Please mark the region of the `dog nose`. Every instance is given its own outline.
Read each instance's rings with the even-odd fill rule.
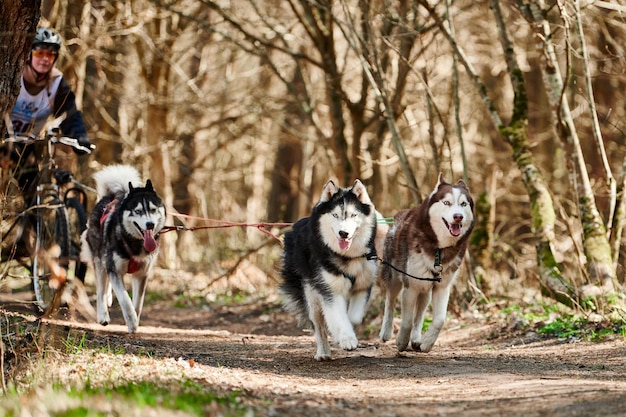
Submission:
[[[348,238],[349,234],[347,232],[343,231],[339,231],[339,234],[340,238],[344,239]]]
[[[464,216],[462,214],[458,213],[453,215],[453,218],[456,223],[462,223],[463,219]]]
[[[147,222],[146,225],[146,229],[149,230],[153,230],[155,227],[155,223],[153,222]]]

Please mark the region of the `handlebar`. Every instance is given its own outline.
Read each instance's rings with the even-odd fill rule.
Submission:
[[[69,137],[52,135],[47,135],[43,137],[23,136],[17,135],[13,135],[3,139],[3,143],[19,143],[27,145],[33,144],[37,142],[46,142],[57,143],[67,145],[75,149],[89,154],[95,149],[95,145],[91,145],[88,147],[81,145],[77,139]]]

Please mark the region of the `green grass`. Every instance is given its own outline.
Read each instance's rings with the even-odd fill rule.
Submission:
[[[214,299],[208,300],[204,295],[191,295],[181,294],[177,295],[174,303],[174,307],[179,308],[199,308],[211,305],[211,304],[222,305],[239,305],[251,301],[251,294],[245,291],[237,290],[230,290],[223,293],[215,294]]]
[[[591,321],[588,315],[583,312],[576,312],[556,303],[547,305],[543,304],[524,306],[512,305],[500,310],[500,315],[507,317],[516,316],[521,320],[523,329],[531,329],[544,336],[562,339],[570,339],[592,341],[600,341],[610,336],[615,336],[626,338],[626,318],[622,317],[604,318],[600,321]]]
[[[150,381],[128,382],[121,385],[106,387],[94,387],[88,383],[84,388],[71,388],[69,396],[85,399],[91,397],[104,395],[111,400],[122,399],[140,408],[162,408],[179,411],[189,414],[201,416],[209,415],[213,412],[218,411],[223,415],[230,416],[240,416],[245,414],[247,409],[241,404],[239,391],[222,395],[209,391],[205,391],[201,385],[191,380],[183,380],[171,385],[164,386]]]
[[[568,316],[558,317],[551,322],[543,325],[538,328],[538,333],[548,335],[562,339],[567,339],[576,338],[589,341],[600,341],[609,336],[616,336],[626,338],[626,320],[622,320],[611,322],[601,322],[599,323],[591,322],[585,317],[579,317],[572,315]]]
[[[65,348],[66,353],[70,354],[73,353],[79,353],[85,348],[86,338],[86,332],[79,332],[83,335],[73,333],[69,331],[66,338],[64,342]]]
[[[207,301],[204,296],[200,295],[191,296],[187,295],[178,295],[174,302],[174,307],[179,308],[199,308],[208,305]]]
[[[88,380],[84,385],[68,387],[58,382],[52,382],[51,389],[61,398],[65,397],[79,399],[80,406],[70,406],[63,412],[52,414],[56,417],[69,417],[79,416],[92,417],[110,415],[93,410],[84,405],[94,403],[91,398],[95,399],[105,397],[110,401],[127,404],[126,406],[139,409],[154,408],[176,410],[191,415],[203,416],[207,415],[238,416],[244,415],[247,409],[241,404],[239,391],[223,394],[218,394],[190,379],[164,382],[140,381],[109,381],[102,384],[93,384]],[[70,330],[63,341],[64,353],[68,355],[79,355],[88,352],[116,355],[125,353],[123,348],[113,347],[109,344],[101,345],[89,340],[85,331],[74,331]],[[8,410],[4,413],[0,406],[0,416],[11,415],[12,411]],[[147,355],[139,351],[138,356]]]
[[[55,417],[105,417],[109,415],[108,413],[94,411],[84,407],[77,407],[77,408],[65,411],[61,414],[55,414]]]
[[[88,349],[95,351],[93,352],[119,355],[127,353],[125,348],[122,346],[112,346],[109,341],[105,344],[96,343],[87,339],[87,332],[83,330],[74,330],[70,329],[63,343],[64,347],[64,353],[69,355],[74,354],[79,354]],[[149,352],[139,352],[138,355],[150,356]]]
[[[165,294],[161,292],[150,291],[146,291],[145,297],[144,300],[144,306],[154,305],[158,303],[160,301],[166,300],[167,298],[166,294]]]
[[[558,317],[553,321],[541,326],[536,330],[540,334],[544,334],[553,336],[559,338],[583,337],[585,335],[584,326],[587,322],[587,320],[582,318],[575,319],[571,317]]]
[[[126,381],[120,385],[94,386],[88,382],[83,386],[70,386],[57,382],[44,389],[41,387],[18,393],[13,386],[3,396],[3,400],[0,406],[0,416],[13,417],[27,415],[35,408],[38,413],[45,410],[49,416],[60,417],[95,417],[115,415],[169,415],[168,410],[177,415],[202,416],[212,416],[235,417],[250,415],[249,408],[242,403],[240,391],[221,394],[211,391],[194,381],[188,380],[162,382],[140,381],[136,382]],[[31,398],[29,407],[22,400],[27,397]]]

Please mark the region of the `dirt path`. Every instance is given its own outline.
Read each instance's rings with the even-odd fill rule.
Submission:
[[[84,374],[95,380],[120,373],[126,378],[190,378],[212,390],[242,391],[245,404],[251,404],[257,416],[441,416],[448,415],[481,416],[519,415],[532,416],[605,416],[626,414],[626,342],[621,338],[599,343],[578,342],[568,343],[554,339],[543,340],[534,333],[491,339],[495,326],[449,320],[432,352],[427,354],[413,352],[398,354],[393,343],[381,344],[374,336],[361,338],[362,344],[355,352],[345,352],[333,347],[333,361],[319,363],[313,360],[314,348],[313,338],[296,327],[295,322],[272,303],[202,309],[194,308],[172,308],[170,302],[145,307],[139,332],[135,335],[127,335],[120,316],[112,316],[114,324],[104,328],[96,324],[62,323],[64,329],[87,330],[89,342],[124,350],[123,366],[102,354],[78,356],[62,364],[59,373],[70,379]]]

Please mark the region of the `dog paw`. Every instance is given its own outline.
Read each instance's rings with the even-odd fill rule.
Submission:
[[[137,331],[139,324],[139,320],[128,319],[126,322],[128,329],[128,333],[131,334],[135,333]]]
[[[107,326],[110,322],[110,318],[108,313],[99,313],[98,316],[98,323],[99,323],[104,326]]]
[[[316,355],[315,354],[314,359],[317,361],[327,361],[331,360],[331,353],[330,346],[328,345],[326,346],[322,346],[318,347]]]
[[[396,344],[398,351],[406,351],[409,343],[409,338],[407,332],[405,332],[399,331],[396,340]]]
[[[423,342],[421,332],[416,332],[414,331],[411,337],[410,342],[411,347],[413,350],[418,352],[423,351]]]
[[[401,343],[401,342],[396,341],[396,345],[399,352],[403,352],[407,350],[408,344],[408,342]]]
[[[400,327],[400,330],[398,330],[398,334],[396,337],[396,345],[398,348],[399,352],[404,352],[407,348],[409,346],[409,342],[411,333],[411,329],[408,329]]]
[[[424,337],[420,345],[420,351],[425,353],[430,352],[434,345],[437,339],[438,333],[432,332],[427,332],[424,336]]]
[[[431,343],[422,342],[420,345],[419,343],[416,349],[414,346],[414,350],[419,351],[425,353],[427,353],[431,351],[433,346],[434,346],[434,341]]]
[[[347,350],[349,351],[354,350],[358,347],[358,339],[353,335],[349,336],[347,336],[339,340],[339,344],[342,349]]]
[[[316,354],[314,358],[315,360],[320,362],[324,361],[328,361],[332,360],[331,355],[329,354],[318,354],[320,353]]]
[[[391,329],[384,328],[380,330],[379,337],[380,339],[383,343],[389,340],[390,340],[392,332]]]

